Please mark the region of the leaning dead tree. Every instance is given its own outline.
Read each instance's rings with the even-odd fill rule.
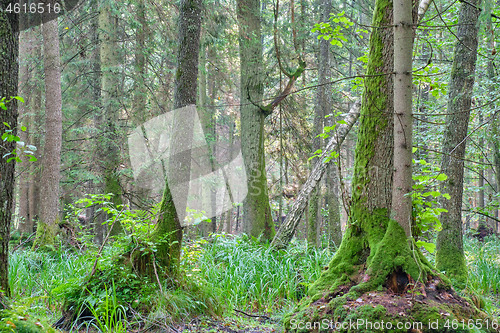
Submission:
[[[330,161],[329,156],[339,148],[350,130],[359,117],[361,102],[359,99],[354,104],[344,119],[345,123],[340,124],[337,129],[336,134],[332,136],[313,168],[308,178],[299,193],[289,213],[277,232],[271,244],[274,247],[279,249],[284,248],[288,245],[293,236],[307,205],[310,195],[319,183],[322,177],[325,172]]]

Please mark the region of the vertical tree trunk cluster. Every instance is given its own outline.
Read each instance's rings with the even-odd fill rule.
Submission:
[[[462,206],[464,163],[463,159],[465,155],[466,139],[470,114],[472,92],[474,84],[478,42],[478,23],[479,11],[476,6],[480,6],[480,0],[474,0],[469,3],[460,3],[459,24],[457,35],[459,39],[456,44],[449,86],[446,122],[446,127],[443,140],[441,171],[449,177],[441,185],[441,193],[447,193],[451,196],[451,200],[441,199],[442,208],[447,208],[447,212],[441,214],[442,231],[438,234],[437,243],[436,265],[439,270],[445,271],[447,275],[454,278],[460,283],[466,283],[467,271],[463,249]]]

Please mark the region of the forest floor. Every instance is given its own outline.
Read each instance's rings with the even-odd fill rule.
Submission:
[[[144,298],[146,312],[127,322],[126,332],[140,333],[145,332],[172,332],[176,333],[213,332],[243,333],[256,332],[283,332],[283,317],[294,310],[299,301],[305,294],[310,283],[316,280],[334,254],[328,249],[308,248],[306,243],[295,241],[286,251],[276,252],[243,236],[215,235],[210,238],[184,242],[182,268],[186,278],[195,289],[158,291],[157,285],[153,283],[153,292],[148,298]],[[56,322],[60,316],[66,288],[76,284],[87,275],[95,258],[91,255],[61,248],[55,253],[49,254],[27,249],[17,249],[10,257],[9,277],[16,311],[10,318],[30,317],[39,319],[45,325]],[[469,269],[467,289],[482,296],[486,302],[484,311],[495,317],[500,317],[500,240],[496,238],[486,239],[482,242],[465,237],[465,252]],[[110,298],[106,295],[93,295],[92,302],[98,307],[108,304]],[[128,289],[119,289],[120,280],[114,279],[117,286],[113,291],[124,296]],[[75,329],[72,332],[100,332],[103,330]],[[210,312],[218,311],[219,315],[205,315],[207,307]],[[427,253],[428,260],[433,261],[433,255]],[[0,320],[0,326],[8,317]],[[106,332],[119,332],[113,329]],[[138,322],[143,323],[137,328]],[[109,261],[103,261],[104,266]]]
[[[192,333],[224,332],[231,333],[260,333],[283,332],[283,326],[279,319],[269,318],[239,318],[236,316],[226,318],[197,318],[188,323],[176,326],[173,332]]]

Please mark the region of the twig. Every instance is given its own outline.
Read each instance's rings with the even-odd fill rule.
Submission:
[[[20,247],[31,240],[31,238],[37,233],[35,232],[33,233],[23,242],[19,244],[15,247],[14,248],[12,251],[13,254],[19,247]]]
[[[157,272],[155,261],[156,261],[154,253],[153,254],[153,266],[155,275],[160,289],[161,294],[163,294],[163,291],[161,283],[158,275]]]
[[[482,212],[475,210],[466,209],[462,209],[462,211],[467,212],[468,212],[481,215],[489,218],[497,222],[500,222],[500,220],[494,217]]]
[[[119,214],[116,217],[111,225],[107,234],[97,254],[92,270],[88,277],[88,281],[90,281],[90,280],[94,274],[95,274],[98,261],[102,253],[104,247],[107,241],[116,222],[125,209],[125,207],[123,207]]]
[[[270,317],[263,315],[255,315],[249,314],[245,312],[240,310],[234,309],[234,311],[245,315],[249,317],[258,318],[264,318],[270,320]]]

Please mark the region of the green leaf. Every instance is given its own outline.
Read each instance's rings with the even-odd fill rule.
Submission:
[[[26,126],[21,126],[21,129],[23,132],[27,130]]]
[[[14,96],[13,98],[20,101],[20,102],[24,103],[25,102],[23,98],[19,96]]]
[[[429,253],[434,253],[435,249],[436,249],[436,245],[432,243],[422,241],[418,241],[417,240],[416,245],[420,247],[424,247]]]
[[[447,175],[446,175],[442,173],[440,174],[437,176],[436,175],[436,180],[440,181],[444,181],[448,178]]]

